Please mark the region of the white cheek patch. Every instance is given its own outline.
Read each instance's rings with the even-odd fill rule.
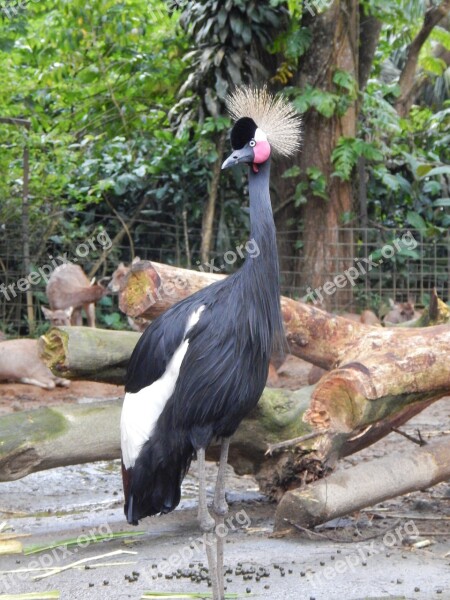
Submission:
[[[158,420],[167,402],[173,394],[179,374],[180,368],[189,346],[189,340],[183,339],[171,358],[163,375],[157,381],[135,393],[126,392],[121,415],[121,445],[123,462],[126,469],[133,467],[143,445],[151,436]],[[188,317],[184,338],[187,334],[198,321],[205,306],[201,306]]]
[[[266,134],[259,128],[257,128],[254,135],[254,138],[256,142],[264,141],[268,141],[267,138]]]

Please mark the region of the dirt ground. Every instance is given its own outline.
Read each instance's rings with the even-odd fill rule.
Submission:
[[[0,592],[9,594],[31,592],[60,592],[60,598],[71,600],[140,599],[145,592],[196,593],[200,597],[209,590],[205,577],[206,560],[196,520],[196,467],[194,463],[183,485],[183,497],[179,508],[169,515],[145,520],[136,528],[127,525],[123,517],[120,469],[118,460],[56,469],[33,474],[19,481],[0,483]],[[224,532],[227,593],[234,594],[233,598],[246,598],[307,600],[450,599],[450,482],[388,501],[294,538],[278,538],[271,535],[275,506],[260,494],[253,477],[237,477],[230,467],[227,482],[227,497],[230,507]],[[0,413],[66,402],[85,402],[122,396],[122,387],[88,382],[73,382],[70,388],[49,391],[18,384],[0,384]],[[403,430],[413,435],[419,430],[425,440],[450,433],[450,399],[446,398],[434,404],[404,426]],[[382,457],[395,449],[410,450],[412,443],[395,433],[373,446],[341,462],[338,468],[347,469],[358,463]],[[277,385],[295,388],[305,384],[308,368],[293,359],[281,368]],[[4,543],[22,544],[22,550],[36,544],[48,544],[62,541],[62,546],[32,554],[2,549]],[[208,464],[209,491],[211,495],[216,465]],[[100,543],[94,541],[94,534],[105,534],[109,539]],[[62,571],[50,571],[79,561],[84,561]],[[125,538],[110,537],[112,532],[124,532]],[[72,537],[74,544],[64,545]]]

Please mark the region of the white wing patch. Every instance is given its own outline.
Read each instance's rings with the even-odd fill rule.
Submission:
[[[181,365],[189,346],[189,342],[186,338],[187,333],[194,327],[206,306],[202,305],[188,317],[183,341],[174,353],[161,378],[136,393],[127,392],[124,399],[121,417],[121,445],[123,462],[126,469],[133,467],[143,445],[151,436],[157,421],[167,402],[172,395],[178,378]]]

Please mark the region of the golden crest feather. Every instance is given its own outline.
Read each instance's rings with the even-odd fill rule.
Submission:
[[[231,117],[236,120],[246,116],[252,118],[258,127],[266,134],[269,144],[275,152],[284,156],[290,156],[300,149],[301,143],[301,117],[290,102],[281,96],[276,97],[269,92],[266,86],[260,88],[249,86],[243,86],[236,89],[227,99],[226,104]]]

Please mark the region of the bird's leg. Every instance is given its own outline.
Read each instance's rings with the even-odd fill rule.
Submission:
[[[197,452],[199,487],[199,494],[198,517],[200,528],[204,535],[204,542],[207,556],[209,572],[212,586],[213,600],[221,600],[224,593],[219,591],[219,587],[217,571],[216,556],[214,547],[216,541],[214,531],[215,521],[210,514],[207,507],[206,484],[205,453],[205,449],[201,448]]]
[[[217,544],[217,571],[219,591],[221,600],[224,598],[224,539],[225,533],[224,518],[228,511],[228,506],[225,497],[225,483],[226,469],[228,458],[228,454],[230,442],[230,438],[223,438],[221,446],[221,450],[213,505],[213,509],[215,516]]]

